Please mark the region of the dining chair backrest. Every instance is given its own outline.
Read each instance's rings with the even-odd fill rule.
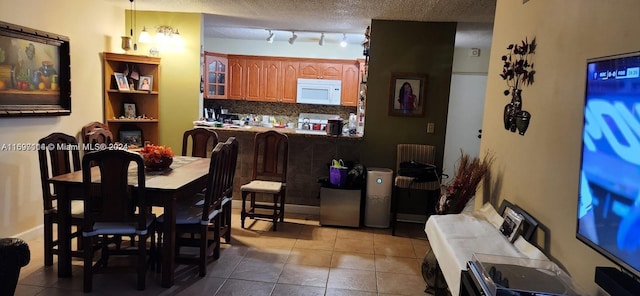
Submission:
[[[144,194],[145,190],[145,172],[143,158],[139,153],[121,149],[114,150],[101,150],[86,154],[82,159],[85,217],[85,224],[82,231],[91,232],[95,222],[139,223],[137,229],[142,230],[146,229],[147,216],[148,211]],[[129,179],[129,168],[131,164],[137,165],[137,173],[132,174],[132,180]],[[100,173],[94,180],[92,177],[92,163]],[[134,190],[131,181],[136,181],[137,185]]]
[[[185,131],[183,135],[182,156],[187,156],[188,150],[189,138],[191,138],[191,148],[189,156],[198,157],[207,157],[207,153],[209,152],[208,147],[214,147],[218,144],[218,136],[216,132],[212,130],[204,128],[195,128],[190,130]],[[210,141],[212,144],[209,146]]]
[[[113,135],[109,130],[105,129],[98,128],[88,133],[86,143],[90,144],[92,146],[91,147],[95,148],[94,145],[99,144],[110,144],[114,142],[113,137]]]
[[[225,180],[225,163],[229,156],[231,147],[222,143],[218,143],[213,150],[211,156],[209,170],[207,178],[207,187],[205,193],[203,208],[202,219],[203,223],[208,223],[210,219],[210,214],[214,211],[220,209],[223,196],[225,190],[224,186]]]
[[[56,198],[55,194],[52,189],[49,180],[52,177],[80,170],[80,157],[77,140],[72,136],[62,133],[53,133],[39,140],[38,145],[42,148],[38,150],[41,182],[43,194],[44,209],[45,213],[53,208],[53,202]]]
[[[288,135],[272,130],[264,132],[256,133],[254,140],[254,154],[253,171],[252,180],[264,180],[282,182],[286,182],[287,167],[288,161]]]
[[[225,197],[230,198],[233,193],[233,182],[236,170],[237,160],[239,148],[239,143],[235,137],[229,137],[224,144],[229,146],[230,151],[226,161],[225,170],[225,176],[224,191],[223,193]]]
[[[108,130],[108,125],[104,123],[100,122],[94,121],[82,127],[81,132],[82,138],[84,143],[89,143],[88,139],[89,133],[95,130],[96,129],[101,129]]]

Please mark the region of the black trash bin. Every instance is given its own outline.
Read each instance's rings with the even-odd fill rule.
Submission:
[[[8,295],[9,296],[14,295],[18,280],[20,271],[21,268],[29,263],[30,259],[30,252],[27,243],[20,239],[16,238],[4,238],[0,240],[0,296]]]

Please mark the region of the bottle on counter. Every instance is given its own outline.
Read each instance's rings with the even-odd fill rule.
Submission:
[[[351,136],[352,135],[356,134],[357,123],[357,119],[356,114],[352,113],[350,113],[349,117],[348,128],[348,132]]]

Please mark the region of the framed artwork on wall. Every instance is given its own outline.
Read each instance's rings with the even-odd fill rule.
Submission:
[[[397,116],[420,117],[424,115],[426,104],[426,89],[427,75],[419,73],[391,73],[389,101],[389,116]]]

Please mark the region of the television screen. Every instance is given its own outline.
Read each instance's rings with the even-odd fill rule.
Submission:
[[[588,60],[586,85],[579,198],[578,209],[577,238],[636,276],[640,276],[640,52]]]

